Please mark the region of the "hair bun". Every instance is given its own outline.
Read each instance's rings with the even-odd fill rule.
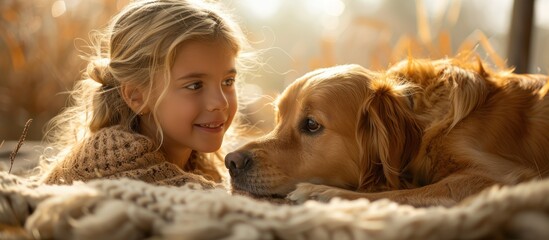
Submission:
[[[104,58],[99,58],[101,59],[96,59],[89,62],[87,69],[87,73],[89,77],[90,78],[95,81],[105,86],[105,85],[109,85],[111,82],[110,78],[112,78],[109,68],[110,59]]]

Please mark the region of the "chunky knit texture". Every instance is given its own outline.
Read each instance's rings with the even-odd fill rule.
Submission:
[[[396,204],[385,199],[373,202],[364,199],[349,201],[334,199],[327,204],[309,201],[302,205],[277,205],[241,196],[231,196],[224,189],[202,190],[195,184],[187,184],[181,187],[151,185],[142,181],[123,179],[110,180],[100,179],[85,183],[77,182],[71,185],[42,185],[0,171],[0,239],[216,239],[382,239],[390,240],[441,239],[549,239],[549,180],[523,183],[515,186],[492,187],[450,208],[441,207],[419,208]],[[20,228],[16,233],[7,231],[9,226]]]
[[[48,184],[70,184],[75,181],[86,181],[99,178],[110,179],[127,178],[139,180],[159,185],[170,185],[179,186],[189,182],[194,182],[208,188],[214,187],[216,183],[221,182],[220,173],[212,166],[205,167],[203,163],[197,165],[197,161],[207,161],[201,155],[193,153],[185,170],[167,161],[162,153],[156,150],[153,141],[142,135],[126,131],[117,126],[102,129],[81,144],[75,146],[72,152],[62,161],[56,164],[46,175],[43,181]]]

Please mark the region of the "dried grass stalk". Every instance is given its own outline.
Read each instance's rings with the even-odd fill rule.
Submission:
[[[10,158],[10,167],[8,173],[12,173],[11,172],[14,162],[14,160],[20,148],[23,144],[25,140],[26,136],[28,132],[28,129],[31,123],[32,123],[32,119],[29,119],[26,123],[22,134],[15,149],[12,151],[9,158]]]

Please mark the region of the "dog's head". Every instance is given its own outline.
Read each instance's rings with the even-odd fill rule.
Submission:
[[[411,110],[413,103],[408,96],[410,89],[407,85],[385,78],[383,74],[369,71],[357,65],[344,65],[312,71],[298,79],[285,90],[277,100],[276,123],[274,130],[265,136],[242,147],[226,156],[225,163],[230,172],[233,189],[251,193],[258,196],[284,196],[295,188],[298,182],[308,182],[355,190],[360,188],[372,191],[398,188],[400,184],[400,173],[414,153],[412,145],[417,145],[421,134]]]

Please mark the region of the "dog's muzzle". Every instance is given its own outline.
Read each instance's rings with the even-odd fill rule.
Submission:
[[[253,158],[251,153],[247,151],[237,151],[229,153],[225,157],[225,165],[228,170],[229,170],[230,176],[234,178],[250,169],[253,164]]]

